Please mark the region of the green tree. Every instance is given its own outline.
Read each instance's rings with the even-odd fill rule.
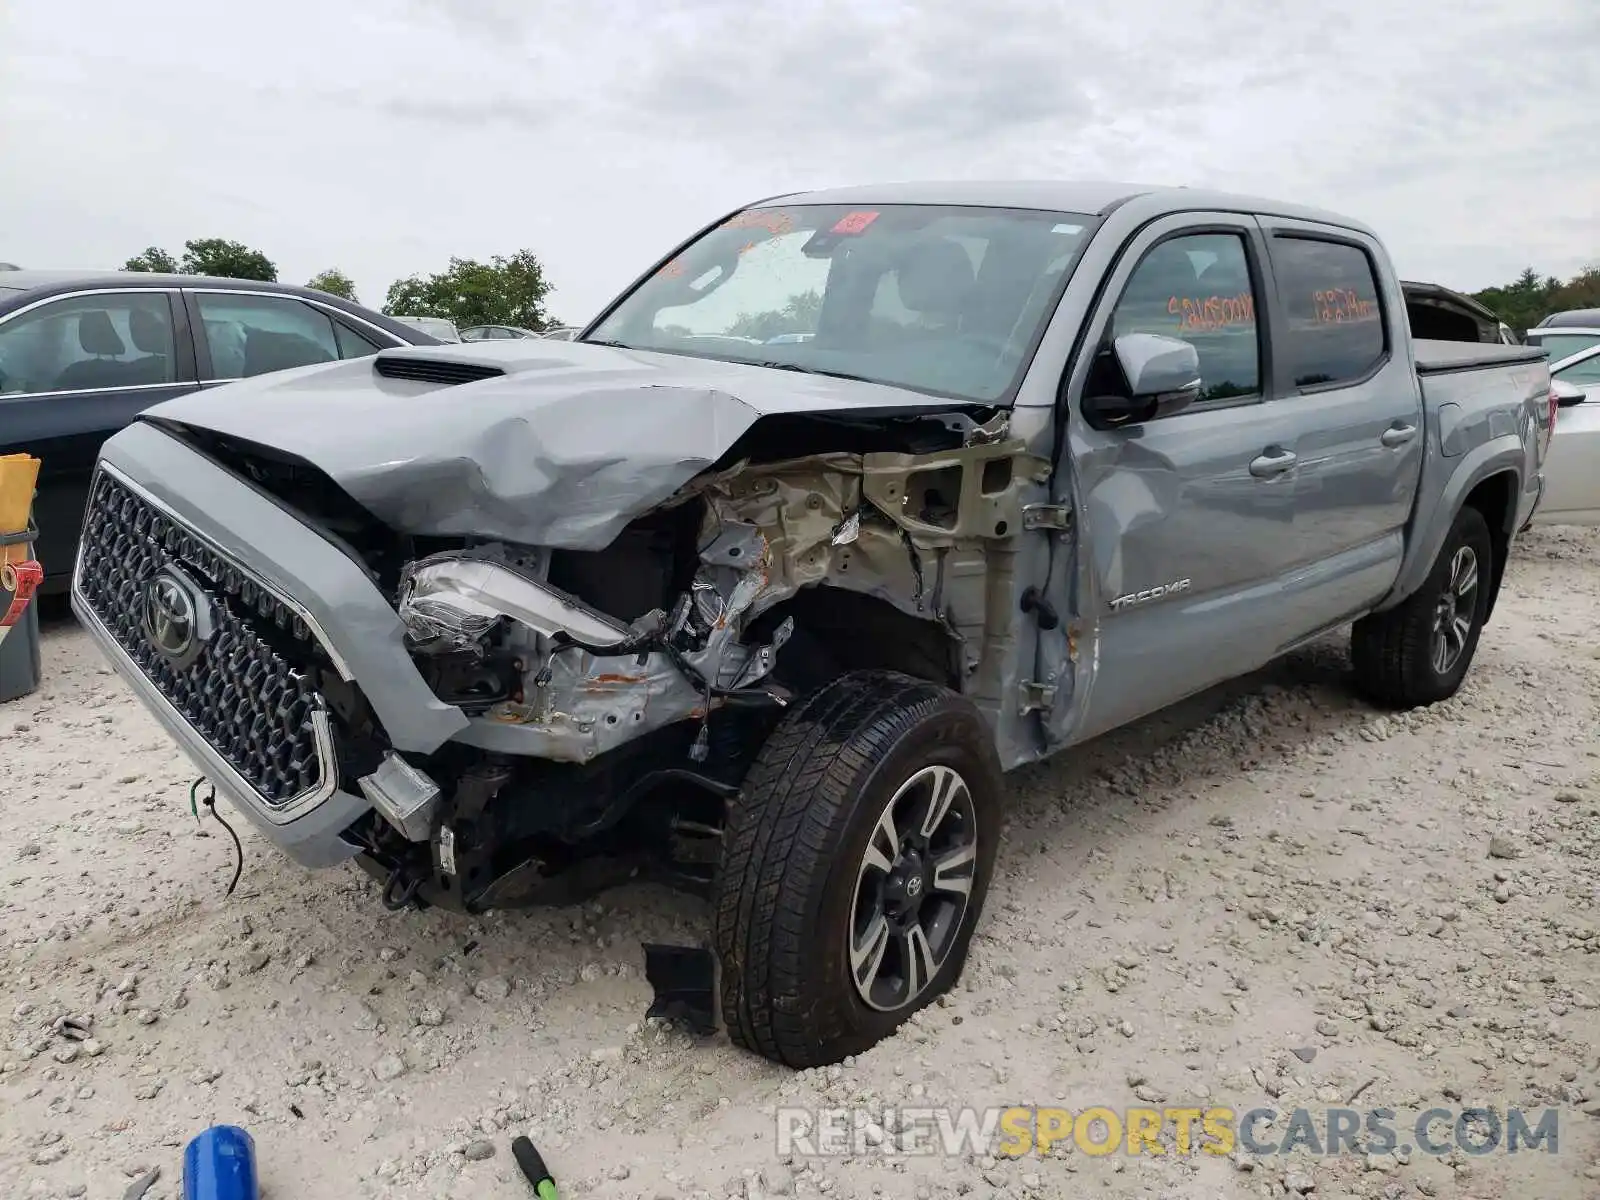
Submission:
[[[780,334],[795,333],[814,333],[817,327],[822,301],[821,293],[814,289],[791,296],[782,309],[755,313],[742,313],[728,326],[726,333],[731,336],[750,337],[765,341]]]
[[[179,273],[179,264],[171,255],[160,247],[150,246],[141,253],[124,262],[123,270],[134,272],[159,273]]]
[[[306,287],[328,294],[340,297],[353,302],[357,300],[354,282],[338,268],[331,268],[318,274],[308,281]]]
[[[552,288],[543,273],[542,265],[531,250],[524,249],[509,257],[495,256],[487,263],[452,257],[446,271],[428,276],[415,275],[395,281],[388,290],[383,311],[390,315],[414,315],[444,317],[463,327],[485,324],[505,324],[543,331],[552,324],[544,303]]]
[[[1549,275],[1541,278],[1535,270],[1527,268],[1511,283],[1474,292],[1473,297],[1496,313],[1506,324],[1519,334],[1554,313],[1570,309],[1600,307],[1600,266],[1590,266],[1565,282]]]
[[[250,248],[239,242],[216,238],[187,240],[181,264],[182,273],[220,277],[276,282],[277,274],[275,264],[259,251]]]

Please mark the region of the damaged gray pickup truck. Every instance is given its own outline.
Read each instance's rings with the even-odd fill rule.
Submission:
[[[1375,234],[1333,213],[1202,191],[1102,185],[972,183],[867,187],[770,199],[719,220],[662,258],[573,342],[530,340],[405,349],[243,381],[157,406],[104,446],[76,564],[74,609],[133,688],[226,798],[290,855],[311,868],[355,858],[383,882],[385,903],[477,911],[574,900],[631,877],[663,880],[709,898],[724,1020],[736,1043],[796,1067],[828,1063],[872,1045],[957,979],[997,862],[1007,770],[1042,759],[1353,623],[1354,684],[1376,704],[1409,708],[1455,694],[1493,607],[1510,545],[1536,508],[1554,416],[1546,366],[1536,349],[1411,341],[1401,287]]]

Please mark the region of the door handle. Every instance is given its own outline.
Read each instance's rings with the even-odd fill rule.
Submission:
[[[1278,449],[1276,453],[1265,453],[1251,461],[1249,468],[1250,474],[1258,478],[1271,478],[1282,474],[1292,468],[1297,463],[1297,456],[1292,452],[1286,450]]]
[[[1415,425],[1395,425],[1385,430],[1380,437],[1381,444],[1388,449],[1400,446],[1408,442],[1415,436],[1417,429]]]

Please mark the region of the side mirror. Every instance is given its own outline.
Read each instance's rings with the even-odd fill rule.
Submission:
[[[1586,398],[1586,392],[1575,385],[1555,378],[1551,384],[1551,392],[1555,395],[1558,405],[1563,408],[1575,406],[1584,402]]]
[[[1162,335],[1135,333],[1117,337],[1110,347],[1128,387],[1124,394],[1095,394],[1084,397],[1084,413],[1094,427],[1104,429],[1127,427],[1182,411],[1201,397],[1203,385],[1197,350],[1191,343]]]

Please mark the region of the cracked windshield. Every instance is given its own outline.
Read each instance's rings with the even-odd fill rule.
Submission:
[[[963,399],[996,402],[1011,390],[1094,219],[1080,214],[952,206],[880,205],[870,209],[805,205],[745,210],[704,235],[638,287],[598,328],[590,340],[872,381]]]

